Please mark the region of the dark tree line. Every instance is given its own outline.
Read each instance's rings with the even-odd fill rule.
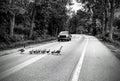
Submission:
[[[114,25],[115,27],[114,23],[115,19],[115,15],[114,15],[116,10],[120,8],[120,1],[118,0],[83,0],[83,3],[88,2],[86,6],[88,10],[88,12],[92,13],[91,14],[91,18],[94,24],[95,22],[96,24],[96,19],[99,19],[100,22],[102,27],[101,26],[102,30],[102,36],[105,37],[108,33],[108,37],[112,40],[113,40],[113,35],[115,31],[114,30]]]
[[[78,0],[78,2],[80,2],[84,4],[85,4],[84,9],[85,9],[84,11],[80,10],[78,11],[76,15],[71,18],[71,28],[75,31],[73,32],[79,31],[83,33],[87,33],[87,34],[91,33],[93,35],[99,35],[103,37],[104,38],[108,37],[111,41],[112,40],[116,37],[115,34],[117,32],[119,32],[120,23],[119,25],[120,18],[115,16],[115,14],[118,9],[119,12],[120,8],[120,1],[118,0],[80,0],[80,1]],[[120,38],[120,34],[117,34],[117,37]]]
[[[0,7],[0,21],[1,19],[0,26],[0,36],[1,42],[7,41],[5,42],[14,41],[20,41],[26,39],[35,39],[39,37],[43,37],[44,38],[49,35],[51,36],[55,36],[59,33],[58,32],[64,29],[63,25],[66,20],[66,9],[65,7],[67,3],[67,0],[1,0]]]
[[[119,29],[120,31],[120,26],[119,21],[120,23],[120,18],[116,18],[115,15],[114,16],[116,10],[120,8],[120,1],[118,0],[85,0],[77,1],[84,4],[85,4],[84,7],[85,10],[80,10],[75,14],[74,14],[72,18],[68,17],[67,12],[66,5],[70,3],[70,0],[1,0],[0,5],[0,42],[6,42],[6,43],[19,41],[24,40],[42,38],[47,38],[47,36],[57,36],[57,35],[61,30],[70,29],[68,30],[72,33],[82,33],[96,35],[100,35],[104,37],[108,36],[112,41],[114,38],[114,34],[118,32]],[[118,36],[119,38],[119,34],[117,34]]]

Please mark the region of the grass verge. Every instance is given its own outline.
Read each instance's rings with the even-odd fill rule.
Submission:
[[[27,46],[41,43],[50,41],[55,40],[56,40],[56,37],[49,37],[49,38],[37,40],[29,40],[22,42],[17,42],[9,44],[0,44],[0,51],[7,50],[15,48],[23,47],[24,45]]]
[[[102,40],[102,41],[111,51],[120,61],[120,41],[112,41],[108,39],[104,39],[106,40]]]

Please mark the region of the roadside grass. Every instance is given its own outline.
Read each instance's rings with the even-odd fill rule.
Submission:
[[[0,44],[0,51],[13,49],[23,47],[25,46],[26,47],[30,45],[38,44],[41,43],[50,41],[55,40],[56,40],[56,37],[50,37],[48,38],[35,40],[29,40],[20,42],[16,42],[9,44],[4,44],[6,43]]]
[[[118,46],[113,43],[104,42],[104,43],[111,51],[119,60],[120,58],[120,46]]]
[[[101,40],[111,51],[119,60],[120,58],[120,41],[114,40],[112,41],[108,39],[110,38],[106,38]]]

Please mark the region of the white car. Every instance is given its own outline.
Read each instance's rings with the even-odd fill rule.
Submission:
[[[68,31],[61,31],[58,36],[58,41],[70,41],[72,36],[71,35]]]

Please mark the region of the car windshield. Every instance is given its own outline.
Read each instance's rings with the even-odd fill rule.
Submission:
[[[61,34],[68,34],[68,31],[63,31],[61,32],[59,33]]]

